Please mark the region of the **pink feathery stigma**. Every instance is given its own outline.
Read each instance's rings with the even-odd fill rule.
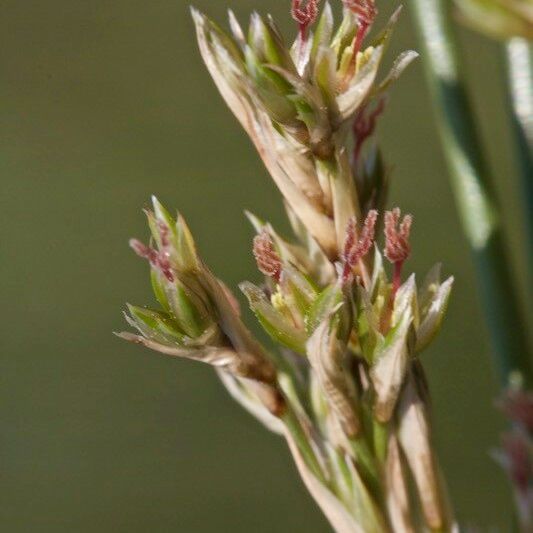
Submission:
[[[357,231],[357,225],[355,217],[350,218],[347,225],[345,242],[342,257],[344,265],[342,275],[342,284],[347,283],[351,278],[354,266],[368,253],[372,246],[375,238],[375,227],[378,214],[376,210],[370,210],[367,215],[359,235]]]
[[[133,238],[129,240],[129,245],[131,248],[139,257],[147,259],[151,264],[155,263],[157,256],[158,252],[154,249],[147,246],[138,239]]]
[[[161,243],[162,248],[165,248],[169,246],[169,238],[168,238],[170,230],[167,225],[160,221],[159,220],[157,224],[158,226]]]
[[[385,213],[385,227],[384,231],[386,240],[385,255],[391,263],[405,262],[410,253],[409,235],[412,223],[412,215],[406,215],[400,223],[401,212],[399,208],[395,208]]]
[[[153,248],[148,246],[136,239],[130,239],[129,244],[132,249],[138,256],[148,260],[151,265],[161,271],[161,272],[169,282],[173,282],[174,278],[168,252],[164,250],[162,251],[158,251]]]
[[[528,391],[507,391],[501,399],[497,401],[497,407],[512,421],[521,426],[530,433],[533,434],[533,393]]]
[[[298,23],[301,42],[304,43],[307,39],[307,31],[310,25],[314,23],[318,14],[318,6],[319,0],[306,0],[305,7],[303,4],[303,0],[292,0],[291,13],[292,18]]]
[[[410,254],[411,248],[409,242],[410,231],[413,219],[412,215],[406,215],[400,223],[401,212],[399,208],[395,208],[385,213],[385,226],[384,230],[385,236],[385,248],[384,253],[386,258],[394,265],[393,284],[393,294],[395,294],[401,283],[401,270],[403,264]]]
[[[282,264],[279,256],[274,247],[270,234],[265,229],[253,239],[253,252],[259,271],[265,275],[271,277],[276,283],[280,282],[282,271]]]
[[[374,0],[342,0],[345,8],[353,12],[356,16],[358,23],[362,24],[371,25],[374,21],[378,13]]]
[[[158,257],[158,264],[160,269],[165,276],[170,282],[174,281],[174,277],[172,273],[171,265],[170,260],[170,253],[169,249],[170,243],[169,239],[170,229],[167,225],[160,221],[158,221],[159,234],[161,243],[161,245]]]
[[[374,133],[378,117],[381,115],[385,107],[385,99],[381,98],[377,103],[374,109],[370,112],[368,112],[368,106],[365,105],[356,113],[352,127],[352,131],[354,138],[353,161],[358,162],[362,147],[365,141]]]
[[[354,13],[356,17],[358,26],[356,35],[355,37],[353,61],[355,62],[356,56],[361,49],[363,41],[372,25],[378,13],[374,0],[342,0],[345,7]]]

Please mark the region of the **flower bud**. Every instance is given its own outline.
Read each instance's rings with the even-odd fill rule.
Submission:
[[[149,224],[157,250],[149,247],[136,240],[130,241],[134,252],[150,261],[152,286],[157,299],[163,308],[163,312],[129,305],[127,321],[140,332],[140,336],[122,332],[121,337],[166,354],[200,360],[225,370],[236,376],[253,379],[268,384],[275,383],[276,372],[259,345],[251,336],[240,320],[234,299],[229,293],[228,289],[219,282],[202,263],[198,256],[193,238],[184,220],[180,215],[176,222],[157,200],[153,198],[154,210],[147,213]],[[270,396],[274,404],[279,393],[272,389]]]
[[[410,355],[408,344],[408,335],[413,319],[412,310],[407,306],[402,306],[403,313],[397,313],[396,319],[387,335],[378,344],[375,350],[374,363],[370,372],[376,395],[374,412],[377,419],[381,422],[386,422],[391,418],[400,392],[404,383]]]
[[[361,423],[356,409],[357,401],[353,382],[344,360],[345,353],[336,337],[336,328],[333,324],[333,318],[328,316],[316,329],[307,344],[307,352],[310,364],[317,376],[319,385],[329,404],[339,421],[345,434],[351,439],[359,433]]]
[[[273,339],[289,349],[301,354],[305,354],[305,345],[307,338],[305,331],[294,326],[289,311],[283,313],[279,305],[275,306],[268,300],[263,291],[251,283],[244,282],[239,285],[241,290],[247,298],[251,309],[254,313],[264,329]]]
[[[185,341],[186,333],[177,328],[179,327],[168,314],[146,308],[142,308],[127,304],[129,315],[126,315],[126,320],[144,336],[165,344],[170,344],[174,343],[179,344]]]
[[[430,438],[430,430],[426,408],[419,392],[414,374],[410,373],[407,383],[402,393],[398,415],[398,422],[399,426],[398,435],[399,441],[412,473],[415,483],[427,526],[433,530],[451,531],[453,526],[453,517],[448,507],[447,496],[442,484],[440,470],[435,456]]]
[[[446,311],[454,280],[452,276],[442,283],[440,283],[440,265],[436,265],[429,273],[420,292],[419,298],[420,302],[420,323],[416,332],[416,350],[419,352],[429,345],[440,329]]]
[[[387,506],[391,520],[398,530],[407,533],[414,533],[415,529],[413,523],[412,511],[409,499],[409,495],[403,462],[397,437],[393,434],[389,440],[385,471],[386,483],[386,496]]]
[[[399,74],[409,61],[402,61],[381,85],[376,85],[376,77],[385,47],[398,16],[398,10],[392,17],[388,25],[372,46],[360,52],[354,49],[358,16],[346,9],[343,22],[333,38],[332,9],[326,4],[315,35],[304,48],[288,49],[270,18],[264,19],[255,13],[252,17],[247,41],[234,16],[229,15],[233,38],[226,35],[203,15],[193,11],[202,56],[222,95],[255,144],[266,166],[287,202],[328,257],[334,259],[338,257],[348,218],[360,215],[348,157],[342,146],[343,124],[375,95],[380,95]],[[293,12],[299,23],[309,25],[315,18],[315,2],[304,4],[295,2]],[[345,56],[351,62],[355,58],[353,73],[344,71]]]

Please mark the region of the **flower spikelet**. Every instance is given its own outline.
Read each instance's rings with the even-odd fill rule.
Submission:
[[[303,42],[305,41],[307,36],[307,31],[310,25],[314,23],[318,14],[318,0],[307,0],[305,5],[303,5],[304,0],[292,0],[291,15],[294,20],[298,23],[300,35]]]
[[[344,245],[343,255],[344,267],[342,277],[342,281],[345,283],[350,279],[353,267],[368,253],[373,244],[375,235],[375,227],[378,214],[376,210],[370,210],[364,222],[363,226],[359,235],[357,231],[357,225],[355,217],[349,219],[346,231],[346,237]]]
[[[405,215],[400,223],[401,212],[399,208],[395,208],[385,213],[385,230],[384,230],[386,242],[384,252],[387,259],[393,264],[402,263],[407,259],[410,253],[411,249],[409,242],[410,231],[413,219],[412,215]]]
[[[279,255],[274,248],[271,236],[266,230],[264,230],[253,239],[253,252],[259,271],[265,275],[272,278],[277,284],[281,280],[282,264]]]

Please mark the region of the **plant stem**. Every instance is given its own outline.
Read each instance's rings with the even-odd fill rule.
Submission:
[[[522,192],[522,198],[525,214],[525,223],[526,253],[530,272],[533,268],[533,55],[530,43],[522,38],[512,38],[505,44],[505,52],[509,113],[513,130],[515,149],[518,166]]]
[[[313,449],[297,415],[288,404],[286,413],[282,416],[282,420],[290,432],[304,459],[308,467],[320,482],[326,485],[327,481],[324,476],[322,468]]]
[[[526,332],[526,324],[521,315],[520,306],[513,286],[511,269],[508,262],[501,229],[500,219],[493,191],[489,183],[488,170],[482,151],[473,116],[461,76],[456,46],[456,39],[448,11],[443,0],[410,0],[422,46],[427,76],[432,97],[443,148],[449,169],[452,187],[465,234],[474,256],[482,302],[493,347],[495,363],[502,386],[506,386],[519,372],[524,382],[530,385],[533,381],[533,376]]]

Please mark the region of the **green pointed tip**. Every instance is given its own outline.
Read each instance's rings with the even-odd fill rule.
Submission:
[[[271,303],[260,288],[249,282],[246,281],[239,284],[239,287],[248,300],[250,308],[256,316],[263,329],[270,335],[273,340],[294,351],[301,354],[305,354],[305,345],[307,338],[305,332],[294,327]]]
[[[146,310],[141,307],[137,306],[127,303],[126,305],[128,312],[132,318],[136,320],[140,320],[149,326],[150,318],[150,313]]]
[[[251,212],[247,210],[244,211],[245,215],[257,233],[260,233],[263,227],[267,225],[267,223]]]
[[[158,323],[166,318],[163,313],[150,309],[129,304],[127,304],[128,312],[129,310],[130,315],[134,320],[141,321],[147,326],[151,328],[157,328]]]
[[[235,40],[242,46],[246,40],[241,26],[236,16],[232,10],[228,8],[228,20],[231,31]]]
[[[114,335],[124,340],[126,340],[130,342],[139,343],[141,342],[139,336],[130,332],[124,332],[112,332],[113,334]]]
[[[124,314],[127,318],[129,316],[132,318],[137,318],[137,310],[140,309],[139,307],[129,303],[126,303],[126,310],[124,310]]]
[[[190,5],[190,11],[193,22],[194,23],[197,35],[206,37],[208,33],[209,19],[201,12],[196,8]]]
[[[252,283],[247,281],[242,282],[237,285],[241,291],[248,299],[250,303],[260,298],[260,292],[258,288]]]
[[[194,22],[198,25],[202,24],[204,21],[205,17],[197,8],[192,5],[190,7],[189,5],[190,12]]]
[[[164,207],[154,194],[151,198],[155,216],[158,221],[162,222],[170,228],[172,227],[174,222],[172,217],[165,207]]]

